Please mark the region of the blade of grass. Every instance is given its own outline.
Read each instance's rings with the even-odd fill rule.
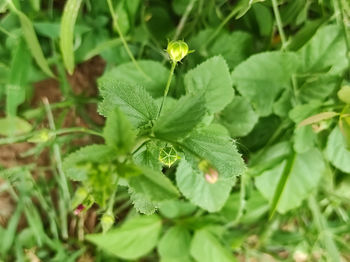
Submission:
[[[293,167],[296,155],[294,152],[293,152],[291,156],[289,157],[285,166],[282,174],[280,178],[277,186],[270,206],[270,210],[269,219],[271,219],[274,215],[278,206],[280,200],[286,184],[289,177],[291,171]]]
[[[342,261],[339,251],[334,240],[334,237],[332,233],[327,224],[327,222],[325,218],[322,214],[318,205],[316,199],[314,195],[312,195],[308,200],[308,204],[313,216],[315,224],[319,232],[320,237],[321,241],[327,252],[327,255],[329,260],[328,261],[338,262]]]
[[[12,0],[7,0],[11,11],[13,11],[18,17],[20,21],[22,29],[23,35],[27,43],[29,49],[33,57],[38,65],[44,73],[51,77],[54,77],[54,75],[49,67],[47,60],[46,60],[37,37],[32,23],[28,17],[22,12],[18,9],[16,7],[13,3]]]
[[[69,74],[72,74],[75,66],[74,57],[73,43],[74,37],[74,29],[76,21],[82,1],[83,0],[68,0],[65,5],[61,21],[60,32],[60,48],[62,53],[64,64]]]

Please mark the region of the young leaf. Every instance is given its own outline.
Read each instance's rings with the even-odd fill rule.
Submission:
[[[233,100],[220,114],[220,122],[229,130],[231,137],[243,136],[247,135],[251,131],[258,120],[258,116],[257,115],[252,108],[246,98],[238,96],[236,96]]]
[[[329,136],[326,148],[326,154],[329,161],[336,167],[342,171],[346,173],[350,173],[350,151],[346,147],[346,142],[339,128],[340,127],[335,127]]]
[[[340,100],[347,104],[350,104],[350,86],[348,85],[344,85],[346,86],[342,86],[342,87],[338,92],[337,94]]]
[[[162,165],[160,161],[159,160],[159,154],[161,149],[155,142],[151,141],[141,148],[134,154],[133,153],[133,158],[136,164],[143,166],[145,166],[157,171],[161,171],[162,167]]]
[[[105,145],[90,145],[82,148],[72,153],[65,158],[63,162],[63,168],[67,176],[76,181],[81,181],[87,179],[87,174],[88,170],[85,168],[84,164],[91,163],[100,163],[107,162],[115,156],[114,149]]]
[[[201,158],[209,161],[218,171],[220,176],[224,178],[232,178],[240,175],[245,171],[245,166],[240,154],[238,152],[233,140],[228,136],[225,129],[219,125],[212,125],[208,127],[202,128],[191,133],[183,142],[179,143],[183,148],[186,154],[190,154],[194,153]]]
[[[193,237],[190,250],[191,254],[196,260],[196,261],[207,262],[219,261],[222,262],[232,262],[237,261],[230,252],[230,251],[225,248],[219,241],[209,230],[205,229],[201,229],[196,231]]]
[[[103,133],[107,145],[115,148],[119,154],[125,154],[129,153],[135,144],[136,134],[127,118],[125,116],[118,107],[109,113]]]
[[[339,115],[339,113],[333,112],[323,112],[309,117],[303,120],[303,121],[299,123],[298,127],[302,127],[304,126],[309,125],[320,122],[321,121],[333,118],[338,115]]]
[[[132,124],[136,127],[140,127],[147,124],[152,120],[156,118],[158,112],[158,108],[155,102],[152,98],[147,92],[144,88],[138,85],[133,85],[122,82],[112,80],[108,79],[103,79],[105,80],[99,82],[100,86],[101,94],[104,99],[99,105],[99,111],[102,115],[107,116],[115,107],[119,107],[119,108],[127,117]]]
[[[144,74],[135,68],[135,64],[132,62],[122,64],[106,72],[99,80],[100,81],[104,82],[104,79],[111,79],[125,82],[131,85],[136,85],[141,82],[145,89],[155,98],[160,97],[163,95],[169,73],[169,70],[163,65],[159,62],[154,61],[150,60],[142,60],[137,62],[146,75],[150,77],[146,78]]]
[[[190,94],[196,95],[204,93],[206,102],[205,103],[206,107],[210,113],[215,113],[221,111],[226,105],[230,103],[234,96],[234,90],[232,86],[232,81],[230,77],[230,72],[225,60],[221,56],[217,56],[206,60],[206,61],[190,71],[185,75],[185,86],[187,90]]]
[[[31,53],[38,65],[48,76],[53,77],[54,75],[49,67],[44,55],[37,37],[32,23],[28,17],[22,12],[16,8],[12,1],[8,1],[9,5],[19,18],[21,25],[24,37]]]
[[[159,234],[162,226],[160,218],[154,215],[152,216],[141,216],[133,218],[125,222],[121,227],[111,230],[104,234],[95,234],[87,235],[86,239],[96,245],[103,250],[123,259],[131,260],[135,260],[147,254],[156,246]]]
[[[10,136],[27,133],[27,132],[31,131],[32,127],[30,123],[21,118],[15,117],[8,117],[4,118],[0,118],[0,135],[6,136]]]
[[[181,160],[176,173],[176,181],[179,188],[182,194],[194,204],[199,206],[204,209],[210,212],[214,212],[218,211],[222,208],[229,196],[232,187],[235,182],[235,178],[229,178],[219,177],[217,182],[213,184],[206,181],[203,173],[198,170],[193,169],[189,163],[185,160]]]
[[[261,53],[252,56],[237,66],[232,73],[232,79],[239,92],[250,101],[257,113],[261,116],[266,116],[272,113],[273,104],[279,93],[284,89],[290,88],[291,77],[294,72],[295,74],[299,66],[298,58],[294,53],[288,52],[274,51],[276,52],[269,52]]]
[[[169,228],[160,240],[158,244],[158,252],[160,255],[161,259],[172,259],[175,261],[181,261],[190,255],[190,251],[191,235],[189,231],[185,228],[180,226],[174,226]]]
[[[273,213],[275,209],[281,213],[286,213],[287,211],[300,206],[303,200],[307,198],[312,191],[317,187],[322,175],[325,170],[325,164],[321,154],[317,149],[313,149],[303,154],[297,154],[293,157],[294,152],[286,159],[271,169],[263,172],[261,175],[256,178],[255,183],[258,189],[266,199],[270,200],[271,208],[271,213]]]
[[[204,103],[205,103],[203,96],[199,95],[196,96],[188,95],[181,98],[168,108],[164,112],[160,117],[155,123],[154,128],[154,133],[156,137],[161,138],[168,140],[174,140],[182,138],[195,128],[201,120],[205,113]]]
[[[68,0],[65,5],[61,21],[60,34],[60,46],[63,58],[64,64],[69,74],[72,74],[75,66],[74,61],[74,52],[73,48],[74,32],[74,28],[75,24],[79,11],[80,6],[83,0]]]

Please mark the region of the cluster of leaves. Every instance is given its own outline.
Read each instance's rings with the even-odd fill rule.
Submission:
[[[8,1],[0,7],[7,15],[1,19],[0,30],[10,35],[6,42],[1,40],[0,55],[11,62],[11,67],[0,65],[0,75],[4,75],[5,92],[0,91],[0,95],[6,95],[6,118],[0,119],[0,134],[9,137],[0,139],[1,144],[27,139],[38,144],[34,153],[41,152],[47,146],[51,147],[55,160],[52,171],[59,186],[59,216],[50,207],[46,182],[35,181],[30,174],[34,167],[28,166],[2,170],[0,174],[17,190],[11,191],[19,203],[7,229],[0,227],[0,237],[11,237],[0,246],[0,255],[20,258],[22,248],[39,247],[47,252],[36,254],[46,259],[51,256],[47,250],[54,250],[57,261],[73,259],[85,252],[86,245],[73,253],[63,251],[67,235],[67,215],[74,210],[82,222],[88,209],[96,202],[101,219],[102,233],[99,227],[85,238],[98,247],[93,253],[99,261],[135,260],[142,257],[151,261],[236,261],[236,256],[261,257],[268,253],[281,260],[280,249],[296,260],[300,254],[319,261],[340,261],[348,256],[350,165],[350,108],[349,65],[350,37],[347,23],[350,19],[350,8],[346,0],[314,1],[294,0],[281,2],[279,7],[277,1],[234,1],[174,0],[171,5],[156,0],[142,1],[66,1],[62,15],[52,14],[51,21],[31,22],[29,10],[38,15],[37,0],[21,5],[16,1]],[[31,131],[34,127],[26,120],[35,119],[38,124],[45,110],[20,110],[29,106],[30,91],[29,84],[52,74],[49,64],[55,64],[68,107],[79,102],[65,79],[64,68],[71,74],[77,62],[84,61],[99,54],[108,64],[98,83],[100,99],[97,104],[99,113],[107,119],[102,130],[78,129],[102,136],[105,141],[77,149],[68,145],[71,140],[58,135],[72,132],[51,124],[51,130]],[[184,36],[193,52],[169,71],[167,54],[162,52],[167,38],[176,39]],[[48,214],[50,232],[46,232],[37,207],[29,204],[34,197]],[[31,226],[15,240],[14,233],[22,211]],[[52,61],[46,60],[37,35],[52,45]],[[4,53],[15,43],[17,47],[10,56]],[[50,123],[50,106],[46,104],[45,108]],[[60,152],[64,149],[66,154],[61,164]],[[165,98],[164,89],[170,85],[169,95]],[[113,29],[121,38],[113,39]],[[82,5],[87,13],[78,14]],[[117,225],[110,229],[118,215]],[[7,255],[13,250],[17,255]]]

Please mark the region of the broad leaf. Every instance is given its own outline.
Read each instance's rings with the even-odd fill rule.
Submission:
[[[151,141],[145,145],[138,150],[134,155],[133,153],[133,158],[136,164],[143,166],[145,166],[153,169],[154,170],[161,171],[162,167],[162,165],[159,159],[160,148],[155,142]]]
[[[301,205],[302,201],[307,198],[312,191],[317,187],[322,175],[325,170],[325,164],[321,154],[317,149],[312,149],[305,153],[301,154],[297,154],[293,157],[292,155],[287,159],[277,165],[269,170],[265,171],[259,176],[256,178],[255,183],[258,189],[266,199],[270,200],[270,204],[275,205],[276,210],[281,213],[285,213],[289,210],[296,208]],[[285,183],[281,183],[282,180]]]
[[[195,232],[191,245],[191,251],[190,249],[191,254],[195,259],[196,261],[201,262],[211,262],[215,261],[226,262],[232,262],[236,260],[228,249],[226,249],[214,235],[210,231],[205,229],[202,229]]]
[[[346,173],[350,173],[350,151],[346,147],[346,141],[341,132],[338,126],[337,128],[334,128],[330,135],[329,134],[326,150],[326,154],[329,161],[336,167],[342,171]]]
[[[89,145],[78,150],[72,153],[65,158],[63,162],[63,169],[67,176],[76,181],[81,181],[87,179],[89,169],[85,166],[90,163],[102,163],[107,162],[112,159],[115,155],[113,148],[109,147],[105,145]]]
[[[190,71],[186,74],[184,79],[185,83],[186,90],[191,94],[196,95],[204,93],[206,102],[205,105],[210,113],[220,112],[226,105],[230,103],[233,98],[234,94],[234,90],[232,86],[232,81],[230,77],[230,72],[225,60],[221,56],[217,56],[207,60]]]
[[[201,120],[205,113],[204,102],[203,96],[200,95],[196,96],[188,95],[181,98],[164,111],[161,115],[159,119],[155,122],[154,129],[154,133],[156,137],[168,140],[175,140],[179,138],[182,138],[190,132]]]
[[[150,94],[154,97],[160,97],[163,95],[169,73],[169,70],[163,65],[159,62],[154,61],[150,60],[142,60],[137,62],[141,68],[146,74],[148,77],[147,79],[144,74],[135,68],[135,64],[131,62],[122,64],[106,72],[99,81],[104,81],[104,79],[112,79],[118,81],[122,81],[134,85],[141,83]]]
[[[252,56],[237,66],[232,73],[232,79],[234,84],[243,97],[246,97],[252,104],[260,116],[266,116],[272,113],[272,107],[275,100],[282,90],[290,88],[291,78],[292,75],[297,72],[298,66],[298,58],[294,53],[277,51],[273,52],[269,52],[257,54]]]
[[[87,235],[86,239],[96,245],[103,250],[123,259],[134,260],[149,253],[156,245],[160,231],[162,226],[160,218],[154,215],[152,216],[141,216],[133,218],[125,222],[121,227],[111,230],[104,234],[95,234]]]
[[[258,120],[258,116],[251,107],[246,98],[236,96],[230,104],[221,112],[220,117],[220,122],[229,130],[231,137],[241,136],[245,136],[251,131]]]
[[[220,176],[224,178],[230,178],[238,176],[244,172],[245,168],[241,155],[238,152],[234,142],[228,135],[223,127],[219,125],[212,125],[208,127],[202,128],[191,133],[184,141],[180,143],[185,151],[186,155],[195,153],[195,156],[209,161],[218,171]]]
[[[346,53],[346,47],[342,30],[338,25],[329,25],[319,29],[310,41],[299,50],[299,53],[303,62],[303,72],[317,72],[326,71],[330,70],[330,72],[335,73],[339,73],[346,68],[347,64]]]
[[[190,164],[186,160],[182,160],[179,165],[176,172],[176,181],[179,188],[182,194],[193,203],[210,212],[214,212],[218,211],[222,208],[226,201],[229,196],[232,187],[235,182],[235,178],[226,179],[219,174],[219,178],[217,182],[213,184],[206,181],[203,173],[197,169],[192,168]]]
[[[158,109],[156,103],[143,87],[136,85],[132,85],[122,82],[112,80],[108,79],[104,79],[99,82],[99,86],[101,91],[101,94],[104,99],[99,105],[99,111],[102,115],[107,116],[115,107],[119,107],[122,112],[126,115],[129,120],[135,127],[139,127],[148,124],[151,120],[155,119],[158,112]]]
[[[0,118],[0,135],[6,136],[10,136],[22,134],[26,133],[32,130],[32,127],[30,123],[23,119],[18,117],[8,117],[4,118]]]
[[[175,199],[171,200],[162,201],[159,206],[159,211],[164,217],[172,219],[184,216],[188,216],[192,214],[197,208],[196,206],[187,201]]]
[[[105,140],[107,145],[115,148],[119,154],[126,154],[131,151],[135,143],[136,134],[127,118],[125,116],[120,110],[119,108],[114,108],[116,109],[112,110],[107,118],[106,124],[103,133]]]
[[[186,228],[178,226],[174,226],[169,228],[160,240],[158,244],[158,252],[160,255],[161,259],[173,259],[179,261],[181,261],[190,255],[190,251],[191,235],[189,231]]]

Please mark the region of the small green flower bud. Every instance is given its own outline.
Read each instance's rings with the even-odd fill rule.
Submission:
[[[107,212],[102,216],[101,221],[103,233],[106,233],[113,225],[115,221],[115,220],[113,216],[110,212]]]
[[[171,41],[168,43],[167,50],[166,50],[171,60],[175,63],[176,63],[182,60],[189,52],[189,48],[187,44],[183,41],[179,40],[175,41]]]
[[[50,130],[46,129],[42,129],[37,133],[32,136],[32,137],[28,139],[28,142],[35,143],[43,143],[48,141],[52,136]]]
[[[159,158],[160,162],[161,162],[169,167],[175,163],[180,157],[178,156],[176,151],[173,146],[164,146],[160,151]]]
[[[79,187],[76,191],[72,200],[71,207],[72,205],[72,209],[74,209],[78,206],[87,198],[88,194],[88,192],[85,187]]]

